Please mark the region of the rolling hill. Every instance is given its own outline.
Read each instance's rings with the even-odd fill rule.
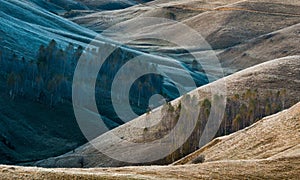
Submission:
[[[300,105],[299,103],[289,109],[263,119],[250,127],[225,137],[217,138],[206,146],[199,150],[169,166],[150,166],[114,168],[66,169],[47,169],[34,167],[0,166],[1,172],[1,177],[9,179],[11,178],[34,179],[46,178],[57,179],[75,178],[86,179],[98,179],[102,178],[107,179],[199,179],[239,179],[243,178],[256,179],[298,179],[300,171],[299,166],[300,160],[299,147],[299,139]],[[205,162],[200,164],[189,163],[199,155],[205,155]]]
[[[252,159],[261,160],[267,159],[269,160],[299,157],[299,111],[299,102],[298,104],[289,109],[265,118],[253,125],[236,133],[223,137],[217,138],[201,149],[178,161],[172,164],[174,165],[191,164],[195,158],[204,154],[206,162],[238,160],[254,160]]]
[[[40,179],[45,178],[59,179],[72,178],[88,179],[93,178],[118,179],[213,179],[220,178],[237,179],[246,178],[263,179],[297,179],[300,173],[299,164],[299,130],[300,52],[298,47],[300,42],[300,2],[293,0],[282,1],[276,0],[174,0],[123,0],[119,1],[111,0],[97,1],[91,0],[3,0],[0,3],[0,88],[4,90],[0,91],[0,164],[16,164],[20,166],[0,166],[0,176],[4,178]],[[132,69],[122,72],[119,87],[123,93],[130,74],[153,68],[164,74],[164,78],[155,76],[140,77],[130,89],[130,108],[142,116],[125,115],[126,122],[118,116],[111,97],[112,81],[122,66],[126,66]],[[71,91],[75,64],[89,61],[86,73],[78,84],[86,84],[91,81],[90,75],[98,61],[102,59],[101,53],[105,54],[116,47],[99,72],[95,82],[96,96],[80,96],[78,103],[87,104],[77,109],[77,104],[73,105]],[[161,21],[153,24],[146,21],[147,17],[163,18],[186,25],[200,34],[208,43],[199,43],[195,46],[193,38],[186,29],[176,29],[176,23]],[[93,139],[88,144],[85,135],[75,118],[78,109],[86,115],[86,124]],[[172,32],[172,39],[177,42],[190,41],[181,47],[168,41],[143,37],[148,36],[159,36],[167,32]],[[131,58],[143,57],[143,61],[138,61],[140,68],[133,69],[128,64]],[[157,97],[150,96],[157,92],[168,100],[158,102]],[[112,130],[104,133],[98,129],[103,123]],[[190,75],[198,88],[185,82]],[[218,71],[216,59],[220,60],[223,72]],[[96,98],[96,108],[90,107],[90,100]],[[185,91],[186,95],[180,97],[175,88]],[[116,100],[123,106],[123,100],[117,95]],[[104,122],[99,122],[98,110]],[[90,88],[84,87],[84,93],[89,92]],[[127,107],[121,106],[120,110],[125,112]],[[129,43],[125,39],[138,39]],[[172,78],[184,83],[172,82]],[[133,166],[135,167],[113,168],[121,166]],[[90,47],[96,44],[101,48]],[[39,167],[56,168],[62,169],[48,169]],[[162,102],[166,103],[162,106],[157,108]],[[66,59],[73,60],[66,63]]]
[[[71,11],[79,11],[92,12],[96,10],[102,10],[100,11],[107,10],[113,10],[126,8],[137,4],[142,3],[149,2],[149,0],[140,0],[142,1],[136,0],[117,0],[119,1],[113,0],[104,0],[100,1],[90,0],[52,0],[48,1],[44,0],[31,0],[40,6],[52,12],[63,15],[63,14],[68,12]]]
[[[40,102],[39,97],[41,92],[36,92],[38,83],[43,84],[43,94],[53,87],[53,81],[55,84],[60,77],[56,76],[40,78],[38,74],[41,73],[40,63],[38,59],[42,49],[47,49],[52,42],[54,49],[52,57],[59,57],[58,53],[65,54],[67,47],[74,47],[71,52],[75,51],[77,47],[83,47],[83,54],[88,53],[88,44],[92,42],[105,46],[104,50],[116,47],[118,43],[102,36],[93,31],[76,24],[51,12],[48,6],[44,6],[44,3],[50,3],[50,1],[5,0],[0,2],[1,17],[0,24],[0,62],[1,66],[0,71],[0,86],[4,90],[0,92],[1,102],[1,108],[0,113],[2,125],[1,127],[0,142],[1,147],[0,151],[3,158],[0,160],[2,163],[11,164],[37,160],[65,153],[73,149],[86,142],[77,124],[75,116],[72,109],[71,93],[72,85],[72,77],[76,64],[69,67],[72,63],[68,62],[68,72],[63,74],[70,74],[64,77],[64,88],[59,88],[70,93],[65,98],[65,102],[54,107],[49,105],[50,99],[47,104]],[[150,59],[148,66],[153,62],[163,71],[168,71],[172,77],[181,78],[185,78],[190,72],[198,86],[202,85],[207,83],[206,76],[203,72],[195,71],[184,64],[173,59],[158,56],[148,55],[142,52],[125,47],[119,47],[110,57],[109,61],[111,67],[116,67],[116,64],[111,64],[118,60],[117,67],[134,57],[140,56],[144,56]],[[101,114],[105,122],[110,129],[124,123],[115,114],[110,100],[102,102]],[[165,77],[159,86],[163,86],[164,93],[173,98],[178,96],[177,92],[173,91],[175,85],[170,82],[170,78]],[[100,93],[99,99],[103,99],[109,96],[109,90],[105,90]],[[57,73],[63,69],[51,62],[48,67],[53,66],[52,68]],[[11,97],[12,90],[8,88],[9,82],[14,84],[14,88],[17,93]],[[188,91],[192,87],[185,87],[178,84],[179,87]],[[147,111],[134,105],[132,106],[142,112]],[[138,99],[143,99],[148,98],[144,95]],[[46,58],[40,58],[44,64]],[[16,82],[23,84],[21,88]],[[145,106],[149,101],[141,103]],[[92,115],[94,112],[87,108]],[[24,135],[31,138],[23,138]],[[48,98],[54,96],[49,94]],[[113,78],[112,70],[110,73]],[[20,67],[24,67],[22,71]]]
[[[296,24],[273,32],[252,39],[246,42],[227,49],[219,53],[218,56],[224,68],[243,69],[260,63],[265,62],[271,59],[281,58],[286,56],[297,55],[300,53],[297,47],[300,41],[300,34],[299,36],[300,28],[300,24]]]
[[[131,165],[135,163],[117,161],[102,153],[105,152],[113,157],[118,157],[122,154],[128,154],[126,157],[143,161],[148,158],[156,157],[153,153],[157,153],[157,147],[140,146],[133,144],[127,143],[128,141],[137,143],[142,142],[155,142],[155,140],[164,139],[165,135],[157,136],[157,133],[169,133],[169,128],[171,128],[175,118],[177,110],[173,111],[166,110],[165,107],[161,107],[148,114],[144,115],[97,138],[90,143],[78,148],[74,151],[61,156],[37,162],[33,165],[47,167],[107,167]],[[220,87],[225,81],[227,90],[227,106],[226,112],[230,111],[230,106],[234,97],[238,95],[240,96],[239,102],[248,101],[246,95],[244,100],[242,94],[249,89],[257,89],[257,93],[260,94],[260,99],[271,98],[270,92],[277,92],[282,89],[286,89],[285,103],[285,107],[290,107],[300,101],[297,95],[299,92],[299,56],[293,56],[271,61],[252,67],[219,80],[189,93],[192,99],[196,99],[197,103],[192,106],[197,109],[202,107],[201,104],[206,99],[211,99],[212,93],[214,87]],[[196,130],[193,130],[191,135],[187,141],[188,144],[195,144],[195,146],[187,146],[190,148],[184,149],[185,143],[178,149],[166,158],[156,159],[149,164],[164,164],[169,163],[177,159],[182,155],[191,153],[198,143],[204,132],[201,126],[196,126]],[[189,113],[194,111],[187,105],[184,107],[185,96],[172,102],[172,106],[176,109],[180,107],[188,110]],[[166,150],[172,149],[172,142],[163,140],[159,143],[164,143],[162,152]],[[159,124],[149,128],[145,131],[145,123],[154,121]],[[259,106],[265,110],[266,103],[261,100]],[[202,124],[204,120],[200,115],[197,120]],[[210,141],[216,133],[206,139],[206,143]],[[228,123],[231,119],[228,117],[222,120]],[[171,124],[164,129],[164,124]],[[223,118],[215,114],[215,118]],[[116,135],[123,138],[114,138]],[[147,138],[145,140],[145,132]],[[176,156],[180,151],[180,155]],[[212,104],[215,104],[213,99]]]
[[[270,60],[290,55],[297,55],[299,49],[292,45],[285,45],[283,50],[283,44],[277,44],[280,41],[273,42],[271,36],[276,34],[278,39],[281,38],[280,43],[298,44],[298,31],[299,15],[300,8],[299,3],[294,1],[272,1],[268,0],[250,1],[204,1],[200,0],[182,1],[161,1],[157,0],[152,2],[115,11],[109,11],[93,13],[73,18],[71,20],[81,25],[99,32],[104,32],[102,35],[116,39],[121,39],[124,34],[133,39],[139,39],[127,45],[143,51],[158,54],[162,56],[168,56],[187,63],[192,63],[193,59],[187,54],[174,45],[164,41],[154,41],[150,39],[143,39],[137,38],[142,34],[159,34],[165,31],[171,31],[174,25],[162,23],[154,25],[145,23],[143,29],[127,29],[140,22],[143,17],[154,17],[171,19],[187,25],[198,32],[212,47],[217,52],[221,52],[218,56],[227,74],[231,74],[245,68]],[[123,31],[117,32],[104,31],[109,27],[117,25]],[[208,52],[204,50],[200,50],[191,49],[202,55]],[[174,38],[180,38],[183,34],[174,34]],[[251,48],[254,50],[247,52],[246,48]],[[263,51],[260,46],[263,46]],[[252,55],[250,57],[247,53]],[[189,49],[189,47],[184,48]]]

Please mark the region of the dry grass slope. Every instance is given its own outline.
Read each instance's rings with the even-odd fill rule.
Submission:
[[[258,64],[266,61],[291,55],[296,55],[300,53],[298,48],[299,41],[300,5],[299,1],[289,0],[285,1],[261,0],[246,0],[240,1],[236,0],[224,1],[203,1],[205,0],[171,1],[157,0],[143,5],[135,6],[121,10],[115,11],[109,11],[94,13],[72,19],[79,24],[90,28],[96,31],[101,32],[109,27],[122,22],[122,32],[107,32],[103,35],[116,38],[124,36],[124,32],[133,38],[149,33],[158,34],[165,30],[167,31],[172,29],[172,25],[164,24],[160,24],[155,26],[147,25],[142,29],[126,29],[131,24],[136,24],[135,17],[159,17],[172,19],[184,23],[200,33],[217,52],[220,51],[219,58],[224,67],[229,74]],[[171,44],[165,42],[146,39],[140,39],[129,44],[131,46],[144,51],[151,52],[164,56],[170,56],[182,61],[191,63],[193,59],[184,53],[179,53],[177,49]],[[181,34],[174,34],[174,38],[184,36]],[[206,53],[199,49],[199,53]]]
[[[208,162],[230,160],[251,160],[255,159],[259,160],[266,159],[271,160],[285,158],[299,158],[300,152],[299,153],[300,147],[299,145],[300,141],[300,103],[289,109],[263,119],[257,123],[245,129],[224,137],[218,138],[214,140],[206,146],[184,158],[174,163],[174,165],[185,164],[190,164],[192,160],[200,155],[204,155],[207,163]]]
[[[300,89],[299,75],[300,63],[300,56],[293,56],[267,62],[247,69],[200,88],[190,93],[191,97],[195,96],[199,102],[206,98],[211,98],[211,88],[216,86],[221,82],[226,81],[227,87],[228,97],[237,94],[243,93],[247,89],[257,89],[263,98],[265,96],[271,91],[277,91],[283,88],[287,90],[286,103],[286,107],[289,107],[300,101],[298,96]],[[148,121],[152,121],[159,122],[163,117],[161,108],[159,108],[148,115],[144,115],[101,136],[95,139],[94,141],[97,146],[118,154],[118,153],[127,154],[133,158],[146,157],[152,155],[151,149],[144,148],[133,151],[131,146],[119,142],[111,139],[110,133],[121,136],[126,140],[132,142],[140,142],[144,140],[144,128],[135,128],[142,123]],[[90,144],[86,144],[75,151],[55,158],[51,158],[43,161],[37,162],[35,165],[46,167],[81,167],[80,158],[84,158],[83,167],[110,167],[131,165],[129,163],[119,162],[101,153]],[[158,128],[150,129],[148,135],[146,136],[155,138],[157,133],[162,131]],[[178,106],[180,99],[173,101],[172,103],[174,107]],[[270,137],[275,134],[270,134],[269,139],[272,142],[278,136]],[[277,144],[276,148],[282,150],[284,143],[282,144]],[[214,159],[218,160],[218,158],[207,156],[206,160]],[[261,150],[263,154],[263,151],[258,143],[257,147],[257,151]],[[247,155],[247,153],[241,153],[241,155],[234,157],[243,158],[242,155]],[[156,162],[160,164],[168,161],[164,160],[161,162]],[[261,153],[259,157],[266,158]],[[228,159],[232,153],[228,153]],[[284,133],[287,129],[283,129]],[[247,138],[247,134],[243,137]],[[220,153],[216,151],[215,153]]]
[[[267,117],[250,127],[226,137],[220,138],[214,141],[205,147],[170,166],[147,166],[135,167],[113,168],[73,169],[48,169],[32,167],[0,166],[0,174],[2,179],[97,179],[246,179],[298,179],[300,172],[300,139],[298,138],[300,134],[300,102],[291,108],[274,115]],[[190,164],[189,162],[201,154],[208,158],[203,164]]]

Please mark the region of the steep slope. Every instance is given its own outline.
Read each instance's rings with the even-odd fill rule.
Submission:
[[[299,72],[300,65],[299,56],[293,56],[267,62],[247,69],[200,88],[190,93],[193,100],[193,106],[183,103],[187,97],[183,97],[172,102],[172,107],[175,111],[166,110],[166,106],[158,108],[151,113],[142,116],[101,136],[92,141],[92,144],[87,144],[70,153],[57,157],[35,163],[35,165],[49,167],[83,167],[114,166],[120,166],[133,164],[115,160],[101,153],[98,149],[105,150],[102,152],[112,152],[112,155],[118,157],[118,153],[127,154],[129,158],[136,159],[151,157],[156,155],[158,150],[153,150],[147,146],[142,148],[136,148],[134,144],[128,144],[125,142],[153,142],[162,138],[158,133],[168,133],[173,126],[174,120],[177,116],[176,112],[179,106],[190,111],[194,108],[199,109],[205,99],[211,99],[213,89],[222,85],[226,81],[227,91],[227,105],[226,112],[230,111],[229,107],[233,97],[240,96],[239,102],[247,101],[248,97],[242,98],[247,90],[252,89],[256,89],[258,94],[260,94],[260,99],[274,99],[269,93],[276,92],[283,89],[286,93],[283,107],[290,107],[299,101],[298,95],[300,89],[299,78]],[[199,139],[203,133],[201,127],[197,126],[187,141],[188,144],[195,144],[186,149],[182,147],[164,159],[151,163],[156,163],[161,164],[171,162],[177,158],[174,154],[178,154],[183,155],[194,151],[194,148],[198,146]],[[166,142],[162,141],[162,146],[171,149],[172,142]],[[222,120],[225,121],[225,135],[228,122],[235,123],[228,117]],[[263,100],[257,105],[267,111]],[[155,126],[147,127],[146,124],[153,121],[156,125]],[[198,119],[200,124],[204,124],[201,114]],[[113,138],[115,134],[123,140]],[[162,128],[166,124],[172,124],[167,126],[167,129]],[[218,115],[214,118],[220,118]],[[218,132],[222,132],[221,128]],[[230,127],[234,126],[229,124]],[[145,131],[145,127],[148,129]],[[217,99],[215,102],[218,103]]]
[[[291,158],[299,158],[300,154],[299,138],[300,134],[299,127],[300,129],[300,104],[298,104],[289,109],[263,119],[250,127],[225,137],[217,138],[203,148],[180,160],[174,163],[175,165],[191,163],[196,158],[200,155],[204,155],[206,162],[233,160],[254,160],[265,159],[269,160]]]
[[[298,179],[300,171],[300,148],[299,144],[300,120],[300,102],[291,108],[274,115],[267,117],[248,128],[240,131],[229,136],[218,138],[203,148],[170,166],[129,167],[121,168],[77,169],[48,169],[32,167],[0,166],[1,172],[1,177],[9,179],[13,177],[21,179],[29,179],[52,178],[59,179],[74,178],[87,179],[94,178],[117,179],[225,179],[242,179],[246,178],[251,179]],[[186,164],[195,158],[201,154],[206,156],[206,161],[201,164]],[[185,164],[179,166],[174,164]]]

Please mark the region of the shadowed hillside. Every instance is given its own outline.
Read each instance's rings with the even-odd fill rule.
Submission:
[[[200,179],[240,179],[244,178],[255,179],[298,179],[300,171],[299,166],[300,160],[299,147],[299,141],[300,103],[289,109],[274,115],[267,117],[248,128],[237,132],[231,135],[216,139],[206,146],[201,149],[170,166],[128,167],[121,168],[67,169],[44,169],[42,168],[1,166],[1,177],[4,178],[40,179],[40,178],[63,179],[69,178],[92,179],[104,178],[105,179]],[[200,155],[205,155],[205,162],[201,164],[188,163]],[[176,164],[185,164],[183,165],[174,165]]]
[[[260,118],[277,112],[281,109],[290,107],[299,101],[297,94],[300,88],[298,71],[299,67],[299,56],[294,56],[275,60],[255,66],[200,88],[190,93],[191,99],[197,99],[198,103],[193,104],[200,108],[200,112],[205,109],[205,101],[211,98],[211,88],[225,81],[227,88],[227,96],[226,115],[225,115],[217,136],[235,131],[250,125],[255,122]],[[169,106],[165,106],[155,110],[151,114],[147,114],[140,117],[93,140],[97,147],[103,148],[107,151],[115,152],[115,156],[119,151],[120,147],[122,147],[121,153],[128,153],[128,156],[136,158],[151,156],[151,152],[156,153],[150,149],[138,149],[134,151],[130,145],[124,144],[117,139],[114,143],[111,138],[113,134],[120,136],[123,140],[134,142],[141,142],[154,141],[165,136],[174,125],[179,108],[188,108],[182,103],[186,97],[174,101]],[[86,144],[73,152],[54,158],[38,162],[34,165],[49,167],[79,167],[83,165],[84,167],[111,166],[122,166],[131,164],[114,160],[101,153],[90,144]],[[204,127],[207,120],[203,113],[200,114],[196,128],[191,135],[185,144],[184,144],[175,152],[163,159],[150,163],[153,164],[165,164],[170,163],[196,150]],[[260,96],[259,101],[254,101],[259,109],[255,110],[251,110],[251,100],[246,95],[245,89],[256,89]],[[280,89],[285,91],[284,102],[284,107],[280,107],[276,110],[276,101],[276,95]],[[148,128],[136,128],[152,119],[156,121],[163,121],[155,126]],[[238,108],[231,108],[238,105],[234,103],[234,98],[237,98],[237,94],[240,98],[238,103],[249,102]],[[235,112],[230,112],[233,110],[242,109],[244,105],[245,111]],[[171,142],[164,142],[166,147],[171,146]],[[83,164],[79,164],[79,159],[83,159]],[[256,115],[258,119],[252,117]],[[274,95],[270,95],[273,91]],[[97,159],[101,159],[100,163]]]
[[[113,42],[92,31],[54,14],[39,4],[47,1],[27,1],[5,0],[0,2],[1,17],[0,24],[0,86],[2,90],[0,94],[1,100],[0,119],[2,123],[0,137],[1,152],[2,156],[1,163],[11,164],[38,160],[66,153],[82,144],[86,141],[79,129],[72,107],[72,83],[74,72],[80,56],[87,65],[93,60],[92,56],[97,56],[92,48],[87,47],[90,42],[98,43],[102,48],[102,53],[107,53],[106,49],[116,47],[117,42]],[[184,64],[173,59],[150,55],[123,46],[116,49],[108,58],[99,74],[97,84],[97,103],[104,123],[110,129],[125,123],[116,114],[112,106],[110,91],[114,77],[121,67],[132,58],[142,55],[152,60],[144,63],[145,68],[161,68],[162,71],[172,69],[172,76],[181,79],[190,73],[195,79],[195,88],[208,83],[206,75],[202,72],[196,71],[190,68],[184,68],[188,73],[183,72]],[[170,83],[170,78],[150,75],[139,78],[131,89],[131,105],[137,114],[142,114],[146,112],[149,105],[148,101],[152,94],[159,93],[171,101],[179,96],[174,84]],[[90,110],[88,106],[85,111],[93,115],[95,110]],[[178,86],[183,89],[190,90],[190,87]],[[155,101],[154,107],[161,105]],[[31,139],[21,138],[28,135]],[[88,99],[81,95],[80,99]],[[135,117],[128,117],[128,121]],[[95,137],[101,134],[97,132]],[[91,77],[87,76],[85,80]],[[52,148],[43,148],[48,146]]]

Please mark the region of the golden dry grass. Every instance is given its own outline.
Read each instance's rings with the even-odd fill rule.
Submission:
[[[0,173],[1,179],[102,179],[298,179],[300,172],[300,148],[299,144],[300,122],[300,102],[298,104],[289,109],[266,118],[250,127],[226,137],[221,138],[211,143],[202,149],[169,166],[147,166],[114,168],[66,169],[50,169],[31,167],[5,166],[0,166]],[[206,162],[199,164],[188,164],[191,160],[200,154],[204,154],[207,158]],[[174,165],[176,164],[186,164],[184,165]]]

